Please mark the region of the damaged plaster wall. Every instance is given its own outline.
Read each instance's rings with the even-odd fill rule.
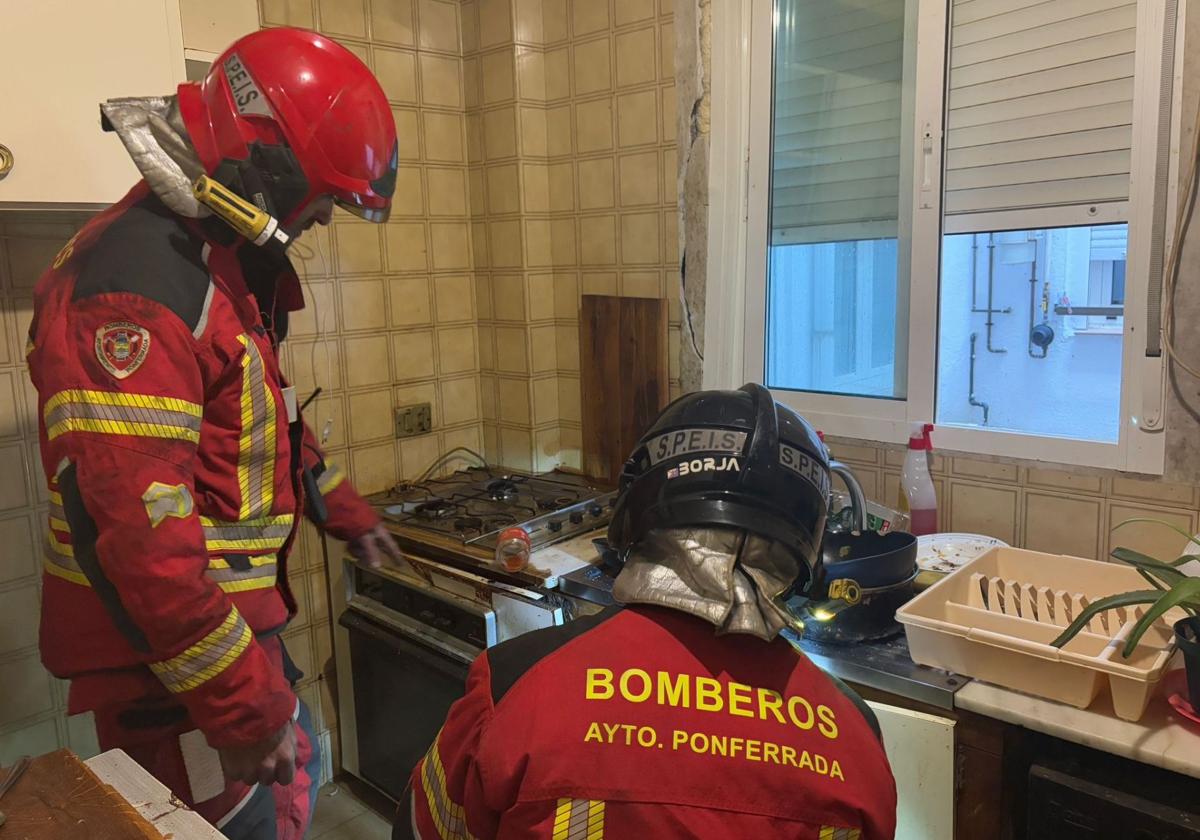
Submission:
[[[681,289],[683,312],[681,339],[681,387],[684,392],[699,390],[702,384],[707,260],[709,150],[710,146],[711,0],[678,0],[674,20],[676,37],[675,74],[679,118],[677,127],[679,156],[678,189],[680,208],[679,244]]]
[[[1200,380],[1171,364],[1165,420],[1166,432],[1166,480],[1184,482],[1200,482]],[[1194,214],[1184,235],[1177,288],[1174,301],[1175,350],[1191,368],[1200,368],[1200,269],[1200,223]],[[1194,132],[1200,100],[1200,7],[1193,6],[1186,20],[1180,141],[1181,156],[1179,164],[1180,196],[1184,193],[1190,153],[1194,143]]]

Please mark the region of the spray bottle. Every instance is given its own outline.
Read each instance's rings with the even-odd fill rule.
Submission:
[[[933,424],[925,424],[910,436],[905,460],[902,468],[899,504],[900,510],[910,516],[910,532],[916,536],[937,532],[937,502],[935,490],[929,469],[929,460],[932,450],[931,433],[934,429]]]

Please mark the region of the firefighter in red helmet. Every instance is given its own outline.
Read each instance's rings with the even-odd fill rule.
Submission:
[[[70,682],[69,712],[94,711],[101,748],[121,747],[230,838],[301,838],[308,826],[320,763],[307,713],[291,689],[298,676],[278,635],[297,610],[285,570],[302,513],[370,564],[402,560],[396,545],[338,467],[327,461],[299,414],[301,402],[281,373],[277,353],[292,312],[304,306],[300,283],[281,246],[313,224],[328,224],[335,204],[374,223],[386,220],[396,177],[396,130],[386,98],[368,68],[345,48],[314,32],[280,27],[245,35],[216,60],[204,81],[180,85],[174,96],[110,100],[101,106],[104,127],[118,133],[144,177],[126,197],[90,221],[67,243],[37,284],[26,358],[39,396],[40,446],[51,502],[44,568],[41,651],[47,669]],[[236,212],[268,222],[274,235],[248,238]]]

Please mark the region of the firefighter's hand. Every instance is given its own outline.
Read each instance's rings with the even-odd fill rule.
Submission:
[[[353,557],[363,562],[371,568],[380,568],[386,558],[397,564],[404,561],[404,556],[391,534],[381,522],[370,530],[349,542],[347,548]]]
[[[224,748],[219,750],[223,771],[227,779],[251,785],[255,783],[288,785],[294,780],[296,760],[296,739],[292,721],[288,722],[270,738],[249,746]]]

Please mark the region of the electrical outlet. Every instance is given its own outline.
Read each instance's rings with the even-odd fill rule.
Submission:
[[[428,433],[432,430],[431,407],[429,402],[396,408],[395,412],[396,438],[403,438]]]

